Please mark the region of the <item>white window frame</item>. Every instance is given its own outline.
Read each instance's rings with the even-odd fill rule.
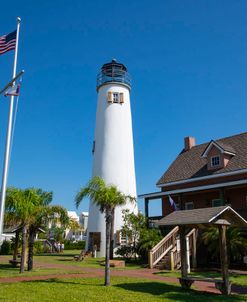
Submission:
[[[194,202],[190,201],[191,202],[185,202],[185,210],[190,210],[194,209]]]
[[[119,103],[120,101],[120,93],[116,92],[113,92],[113,96],[112,94],[113,99],[113,103]]]
[[[216,167],[220,166],[220,156],[219,155],[211,157],[211,167]],[[217,161],[217,163],[214,162]]]

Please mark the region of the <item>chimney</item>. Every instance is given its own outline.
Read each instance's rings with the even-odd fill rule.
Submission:
[[[196,145],[195,140],[195,138],[193,137],[187,136],[189,137],[185,137],[184,140],[184,150],[187,151],[189,150]]]

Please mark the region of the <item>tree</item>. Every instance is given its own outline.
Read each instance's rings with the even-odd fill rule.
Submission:
[[[147,228],[142,229],[140,233],[140,236],[137,248],[138,254],[141,255],[142,259],[145,261],[149,260],[148,259],[148,251],[152,249],[162,238],[162,236],[159,230],[153,228],[149,228],[145,227]]]
[[[29,228],[29,242],[28,265],[28,269],[29,271],[33,269],[33,249],[36,235],[39,229],[46,228],[48,221],[50,221],[53,216],[56,222],[65,227],[69,224],[69,218],[67,214],[67,210],[64,207],[56,205],[52,206],[50,204],[52,200],[52,192],[46,192],[41,190],[40,188],[35,191],[39,198],[39,202],[35,209]],[[62,229],[64,228],[59,228]]]
[[[20,273],[24,272],[26,254],[27,240],[27,233],[29,225],[33,218],[33,215],[35,211],[35,207],[38,205],[38,201],[35,189],[31,188],[25,190],[14,188],[8,188],[6,196],[6,212],[11,216],[15,216],[19,222],[21,227],[22,239],[21,262],[20,269]]]
[[[130,213],[129,210],[123,210],[123,216],[124,224],[121,230],[121,235],[126,237],[126,246],[120,247],[117,252],[128,259],[134,257],[136,261],[136,257],[137,253],[140,257],[141,255],[142,260],[146,260],[148,253],[148,251],[160,241],[162,237],[159,230],[153,229],[147,227],[147,218],[143,214],[139,213],[136,216],[134,213]]]
[[[45,228],[49,220],[53,217],[63,223],[68,223],[69,220],[66,209],[60,206],[51,206],[50,204],[52,200],[52,192],[43,191],[42,189],[32,188],[25,189],[9,188],[6,195],[6,216],[7,221],[16,224],[18,230],[21,226],[22,240],[22,245],[21,260],[20,273],[24,272],[26,254],[27,240],[29,248],[28,255],[28,270],[32,270],[33,266],[33,250],[35,238],[37,233],[40,228]],[[16,235],[14,255],[13,259],[16,259],[17,249],[18,251],[19,232]]]
[[[245,254],[247,247],[247,239],[243,236],[242,232],[239,228],[233,227],[228,227],[226,231],[227,249],[229,257],[229,262],[231,261],[235,261],[239,259]],[[220,252],[219,235],[219,229],[216,227],[211,227],[204,231],[202,237],[204,244],[208,246],[208,249],[211,254],[213,258],[219,259]]]
[[[124,205],[128,201],[134,201],[135,199],[134,197],[126,195],[119,191],[115,185],[106,185],[103,179],[97,176],[92,178],[87,185],[79,191],[75,198],[75,203],[78,208],[81,202],[85,197],[89,197],[94,204],[97,205],[102,213],[105,213],[106,233],[106,240],[105,263],[105,286],[110,285],[110,240],[111,228],[114,227],[112,222],[114,213],[116,206]]]
[[[127,242],[127,246],[130,248],[125,249],[128,253],[131,258],[132,258],[134,254],[135,260],[136,258],[138,242],[140,237],[141,230],[146,229],[147,222],[146,217],[139,212],[137,215],[133,213],[132,213],[128,210],[123,210],[123,218],[124,224],[121,230],[121,235],[126,238]]]
[[[15,228],[15,238],[11,240],[13,240],[13,261],[17,261],[18,250],[19,246],[20,236],[20,231],[21,221],[19,217],[17,217],[15,212],[11,211],[7,211],[7,208],[4,215],[4,221],[5,225],[10,226],[14,226]]]

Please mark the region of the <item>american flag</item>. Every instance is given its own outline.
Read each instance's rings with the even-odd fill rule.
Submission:
[[[16,30],[6,35],[0,37],[0,55],[1,55],[11,50],[14,50],[16,45]]]

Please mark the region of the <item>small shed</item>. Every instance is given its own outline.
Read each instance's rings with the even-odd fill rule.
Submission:
[[[223,206],[217,207],[195,209],[191,210],[175,211],[160,220],[157,224],[160,226],[179,226],[181,254],[181,274],[180,283],[183,288],[190,288],[190,287],[194,281],[204,281],[205,279],[194,278],[192,277],[188,277],[188,266],[186,254],[186,227],[201,228],[205,228],[211,226],[217,227],[219,229],[220,241],[221,266],[222,274],[222,280],[210,279],[205,280],[208,281],[215,282],[215,286],[224,294],[229,295],[231,291],[231,285],[229,281],[227,248],[226,241],[226,230],[227,226],[247,227],[247,221],[229,206]]]

